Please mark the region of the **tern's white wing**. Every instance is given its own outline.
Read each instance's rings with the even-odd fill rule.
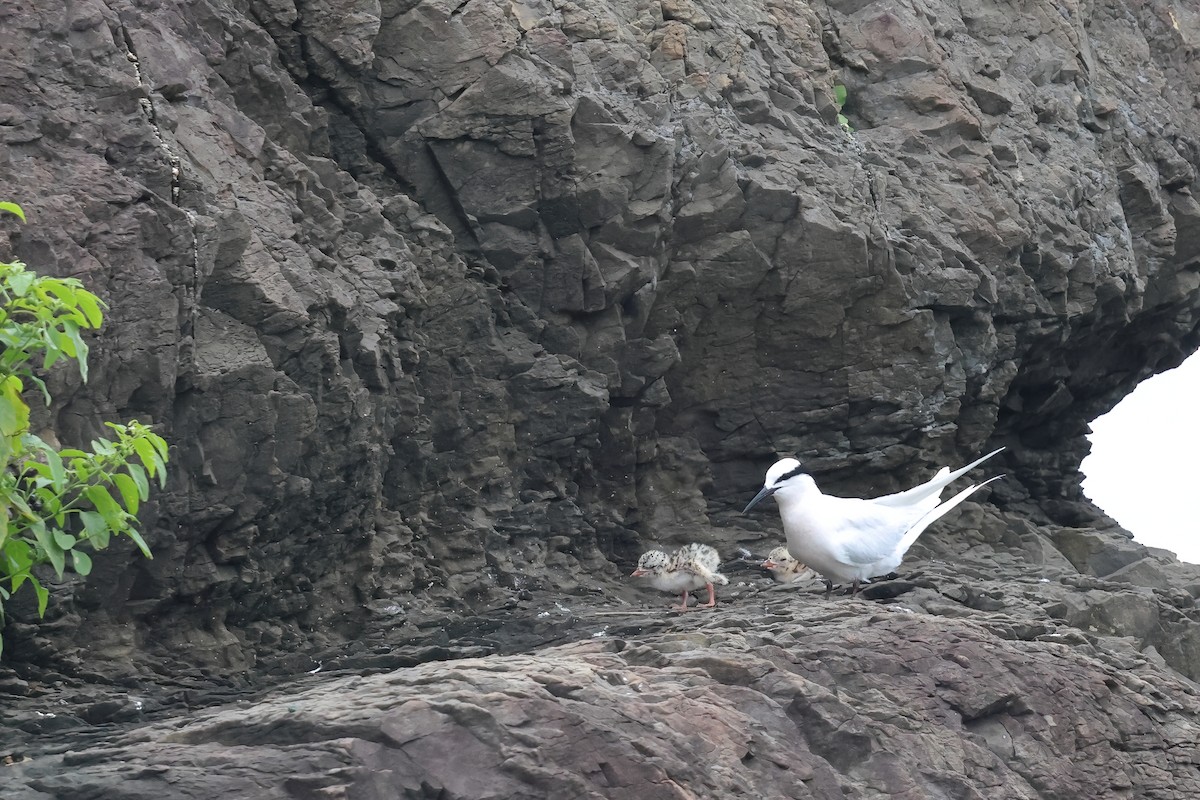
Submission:
[[[972,485],[964,489],[923,516],[911,526],[899,543],[899,551],[902,556],[929,525],[936,521],[965,500],[976,491],[1004,477],[1003,475],[997,475],[978,484]]]
[[[894,552],[910,526],[924,515],[924,509],[882,506],[867,500],[822,495],[820,513],[829,523],[829,547],[837,559],[846,565],[863,566],[871,565]]]
[[[936,506],[939,501],[940,492],[949,481],[944,480],[950,473],[949,467],[942,467],[933,479],[921,485],[899,492],[874,498],[870,501],[878,505],[897,507],[908,507],[920,505],[930,509]]]
[[[879,497],[872,500],[876,504],[895,507],[909,507],[920,506],[927,512],[938,506],[942,490],[952,482],[1003,450],[1001,447],[952,472],[946,467],[942,467],[929,481],[907,490]]]

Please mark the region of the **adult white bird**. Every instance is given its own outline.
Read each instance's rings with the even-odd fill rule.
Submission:
[[[713,548],[702,544],[689,544],[682,547],[673,555],[669,556],[661,550],[652,550],[642,554],[632,576],[648,578],[651,586],[666,592],[682,592],[681,606],[672,608],[681,611],[689,611],[687,603],[689,593],[706,587],[708,591],[708,603],[697,604],[697,608],[711,608],[715,606],[715,593],[714,584],[728,585],[728,579],[718,572],[720,565],[718,552]]]
[[[827,598],[835,582],[852,582],[852,592],[857,592],[861,582],[895,571],[910,547],[927,527],[964,501],[973,493],[1003,476],[997,476],[970,486],[943,502],[940,493],[952,482],[1005,448],[1000,448],[953,472],[944,467],[925,483],[904,491],[871,499],[847,498],[824,494],[795,458],[786,458],[778,461],[768,469],[762,489],[744,509],[744,514],[767,497],[774,496],[778,505],[790,555],[817,571],[824,578]]]

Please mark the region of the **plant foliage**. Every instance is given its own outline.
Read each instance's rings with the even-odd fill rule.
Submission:
[[[48,564],[60,580],[67,569],[86,577],[92,570],[91,552],[108,546],[113,536],[128,536],[148,559],[153,556],[136,527],[139,504],[148,499],[152,479],[164,486],[168,449],[166,441],[135,420],[124,425],[109,423],[115,438],[92,440],[89,450],[55,448],[29,430],[30,409],[24,398],[25,391],[35,386],[48,407],[52,399],[39,372],[43,374],[61,360],[76,360],[82,379],[86,382],[88,347],[80,332],[101,326],[104,304],[77,280],[38,276],[20,262],[0,263],[0,545],[0,626],[4,618],[4,603],[26,584],[36,593],[39,615],[44,614],[50,593],[34,574],[38,567]],[[0,209],[26,219],[19,205],[0,201]]]
[[[855,132],[846,115],[842,113],[847,101],[848,95],[846,87],[841,84],[837,84],[833,87],[834,93],[834,98],[838,113],[837,116],[837,121],[840,127],[847,133]]]

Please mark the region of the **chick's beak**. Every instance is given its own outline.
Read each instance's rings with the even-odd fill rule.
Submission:
[[[749,503],[743,510],[743,514],[747,513],[752,508],[766,498],[770,496],[775,492],[777,487],[770,487],[764,486],[754,498]]]
[[[776,569],[779,565],[771,559],[767,559],[761,563],[761,567],[767,569]]]
[[[643,576],[647,574],[645,569],[639,567],[631,573],[631,577],[639,577]]]

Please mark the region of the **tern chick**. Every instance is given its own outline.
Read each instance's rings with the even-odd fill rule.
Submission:
[[[817,577],[816,572],[790,555],[786,547],[781,546],[773,549],[761,564],[763,568],[768,570],[776,582],[785,584]]]
[[[817,571],[824,578],[827,598],[835,582],[852,582],[852,592],[857,592],[860,582],[895,571],[909,548],[927,527],[964,501],[969,495],[1003,476],[997,476],[970,486],[943,502],[940,497],[945,486],[1004,449],[1000,448],[953,472],[945,466],[928,481],[905,491],[871,499],[847,498],[824,494],[795,458],[783,458],[768,469],[762,489],[744,509],[743,514],[767,497],[774,496],[778,505],[790,555]]]
[[[705,587],[708,591],[708,602],[696,607],[711,608],[715,606],[715,584],[728,585],[728,579],[717,571],[720,565],[719,555],[713,547],[701,544],[688,544],[679,549],[673,556],[659,550],[650,550],[640,557],[637,568],[632,573],[632,577],[647,577],[651,586],[662,591],[682,593],[681,606],[672,608],[682,611],[690,610],[687,604],[689,592]]]

